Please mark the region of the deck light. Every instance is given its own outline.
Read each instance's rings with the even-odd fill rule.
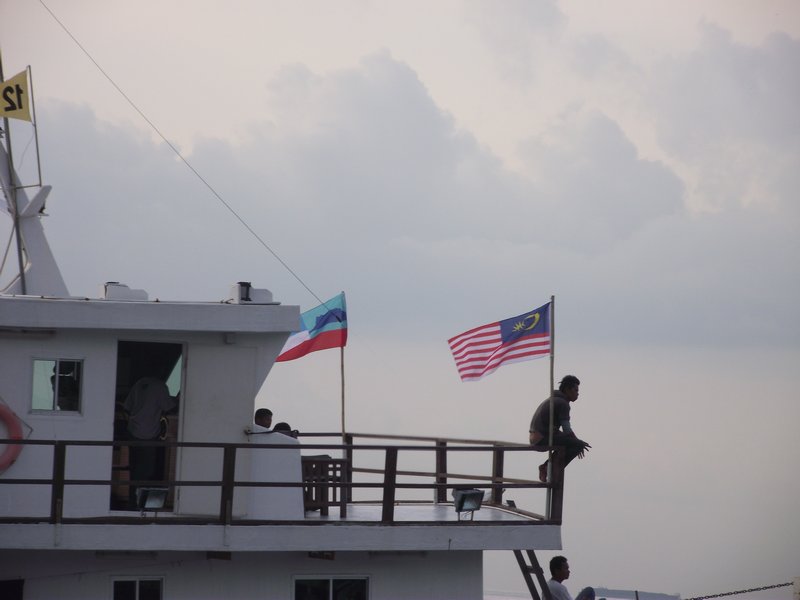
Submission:
[[[454,507],[460,521],[462,513],[469,513],[469,520],[473,519],[473,513],[481,508],[483,497],[483,492],[478,489],[453,489]]]
[[[151,511],[156,512],[164,508],[169,490],[168,488],[146,488],[137,488],[136,493],[137,501],[137,505],[143,516],[146,511]]]

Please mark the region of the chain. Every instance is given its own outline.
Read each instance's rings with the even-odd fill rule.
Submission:
[[[685,600],[705,600],[713,598],[717,598],[727,596],[736,595],[759,591],[789,586],[794,584],[790,582],[748,589],[735,591],[702,596],[690,598]]]

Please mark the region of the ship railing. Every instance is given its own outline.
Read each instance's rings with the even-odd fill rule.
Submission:
[[[433,437],[352,433],[304,433],[300,447],[303,452],[315,452],[317,461],[329,457],[336,465],[336,478],[292,481],[258,481],[237,479],[237,451],[299,449],[297,444],[226,443],[159,441],[0,440],[0,447],[6,443],[52,447],[52,472],[50,477],[9,477],[14,471],[0,475],[0,490],[15,486],[41,486],[50,488],[50,509],[48,515],[0,515],[0,523],[40,522],[59,523],[88,522],[93,523],[140,522],[148,516],[132,517],[109,511],[98,511],[97,516],[65,517],[65,489],[72,486],[103,486],[108,488],[121,484],[118,479],[66,478],[68,448],[89,447],[115,447],[139,445],[172,448],[178,451],[191,448],[218,449],[222,454],[220,478],[197,480],[176,479],[158,480],[127,480],[127,484],[141,487],[158,486],[172,490],[196,487],[219,488],[219,510],[217,514],[205,515],[162,514],[159,523],[256,524],[260,522],[233,514],[236,493],[254,488],[301,488],[307,500],[316,491],[317,508],[339,507],[343,518],[347,505],[381,504],[380,523],[413,524],[409,521],[395,521],[395,508],[406,503],[448,504],[454,490],[469,488],[484,491],[483,504],[526,517],[529,524],[561,525],[564,484],[564,469],[558,453],[554,454],[550,481],[511,476],[509,463],[514,461],[523,473],[535,473],[542,456],[528,445],[510,442]],[[534,512],[504,501],[506,492],[528,493],[534,490],[543,490],[546,494],[543,512]],[[490,467],[477,473],[467,472],[477,464],[476,454],[489,460]],[[337,438],[345,443],[307,443],[306,440]],[[303,522],[326,523],[330,520],[307,519]],[[360,440],[379,440],[385,443],[360,443]],[[293,521],[264,521],[263,523],[280,524]],[[409,497],[420,493],[427,494],[425,498]]]
[[[484,504],[502,507],[506,491],[542,489],[547,490],[547,500],[542,514],[507,505],[515,513],[528,516],[541,522],[560,524],[562,516],[564,467],[559,455],[554,455],[552,476],[548,482],[510,476],[506,470],[507,457],[517,458],[518,469],[509,472],[538,473],[537,464],[542,458],[540,451],[533,451],[530,445],[504,441],[405,435],[362,433],[306,433],[302,437],[343,437],[343,455],[347,460],[348,480],[352,482],[357,474],[378,476],[379,486],[383,491],[384,520],[391,520],[393,505],[422,502],[426,499],[397,499],[398,490],[433,490],[433,503],[446,503],[452,490],[467,488],[484,490]],[[453,466],[453,458],[462,455],[461,466],[466,462],[469,467],[476,463],[475,454],[489,457],[492,466],[482,474],[448,471],[448,465]],[[399,468],[399,456],[404,455],[433,454],[433,470]],[[383,451],[383,464],[364,465],[356,459],[365,457],[367,449]],[[349,503],[359,503],[353,497],[353,491],[369,484],[355,483],[347,487]],[[357,440],[379,440],[385,443],[380,445],[356,444]],[[426,456],[423,460],[411,461],[412,465],[431,462]],[[420,484],[413,481],[426,480]],[[532,451],[537,458],[531,458]]]

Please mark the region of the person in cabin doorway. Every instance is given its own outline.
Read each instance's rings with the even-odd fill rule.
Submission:
[[[271,410],[266,408],[260,408],[256,410],[254,417],[254,422],[255,426],[268,430],[272,427],[272,422],[273,414]],[[252,430],[255,432],[259,432],[262,430],[255,428]]]
[[[162,438],[162,416],[177,407],[177,399],[170,395],[167,385],[158,378],[148,376],[140,379],[132,386],[123,405],[127,415],[127,428],[128,436],[131,440],[148,441]],[[132,480],[162,480],[164,476],[164,448],[153,446],[130,446],[130,472]],[[129,500],[132,509],[137,507],[136,485],[130,485]]]
[[[551,578],[548,582],[548,587],[553,600],[573,600],[566,587],[563,583],[570,575],[570,570],[568,560],[563,556],[555,556],[550,561],[549,566],[551,574]],[[575,600],[595,600],[595,593],[594,589],[590,587],[585,587],[578,595]]]
[[[549,444],[550,412],[551,399],[553,408],[553,445],[560,448],[554,452],[562,452],[565,466],[575,458],[582,458],[591,446],[577,437],[571,427],[570,420],[570,404],[578,399],[579,393],[580,380],[574,375],[566,375],[559,384],[559,389],[554,391],[551,398],[547,399],[538,406],[532,418],[529,429],[529,442],[536,450],[545,451]],[[543,482],[547,481],[548,460],[539,466],[539,479]]]

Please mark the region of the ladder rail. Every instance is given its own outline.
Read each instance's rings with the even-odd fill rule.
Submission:
[[[552,596],[541,566],[535,554],[534,550],[524,550],[525,554],[520,550],[513,550],[516,559],[531,596],[532,600],[552,600]],[[537,589],[531,574],[535,575],[542,592],[541,597]],[[512,508],[516,506],[513,500],[507,500],[507,504]],[[525,561],[527,556],[528,562]]]

